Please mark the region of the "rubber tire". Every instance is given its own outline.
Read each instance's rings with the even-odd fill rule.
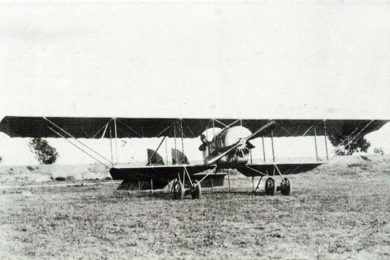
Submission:
[[[174,199],[179,200],[183,200],[185,195],[185,189],[183,184],[178,181],[175,181],[172,188],[173,198]]]
[[[201,188],[201,184],[199,183],[197,183],[193,185],[191,193],[192,199],[200,199],[202,195]]]
[[[280,190],[282,195],[286,195],[286,196],[290,195],[291,189],[290,181],[286,178],[283,178],[283,179],[280,185]]]
[[[269,179],[268,177],[265,183],[265,194],[270,196],[274,195],[275,191],[275,182],[273,178],[269,177]]]

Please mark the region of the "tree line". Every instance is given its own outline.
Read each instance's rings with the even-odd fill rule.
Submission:
[[[348,143],[348,137],[340,135],[329,135],[329,139],[333,146],[335,146],[335,155],[351,155],[357,152],[366,152],[371,145],[364,137],[361,137]],[[49,144],[48,141],[42,138],[32,138],[28,144],[30,151],[34,153],[35,157],[40,164],[52,164],[56,162],[59,156],[56,148]],[[375,148],[373,153],[383,155],[384,153],[383,148]],[[0,164],[3,158],[0,155]]]

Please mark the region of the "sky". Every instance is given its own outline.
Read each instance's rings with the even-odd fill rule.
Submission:
[[[367,118],[390,119],[389,85],[390,75],[390,5],[385,2],[371,1],[278,1],[91,1],[0,1],[0,115],[112,116],[176,117],[301,118]],[[27,140],[12,139],[0,133],[0,155],[4,159],[3,163],[22,164],[35,162],[33,156],[26,147]],[[131,144],[122,159],[144,160],[146,146],[152,146],[159,140],[127,140]],[[71,146],[63,141],[51,140],[61,152],[60,163],[76,163],[86,158],[74,152]],[[370,135],[374,147],[382,147],[390,153],[390,127],[386,126],[381,130]],[[294,152],[290,145],[279,145],[286,156],[307,150],[308,144],[301,144]],[[196,159],[198,140],[187,140],[188,144]],[[102,150],[101,144],[91,144]]]

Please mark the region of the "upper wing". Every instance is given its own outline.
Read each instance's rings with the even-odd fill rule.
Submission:
[[[122,118],[94,117],[31,117],[5,116],[0,123],[0,131],[5,133],[12,137],[59,137],[58,132],[64,137],[70,137],[65,133],[58,130],[57,126],[76,138],[96,138],[105,137],[107,138],[116,136],[120,138],[143,137],[156,137],[160,136],[177,137],[188,137],[190,138],[199,136],[202,132],[213,124],[211,119],[201,118]],[[323,135],[326,127],[328,134],[346,136],[358,132],[363,135],[376,130],[383,126],[388,121],[384,120],[349,120],[331,119],[323,120],[315,119],[311,120],[307,119],[273,119],[275,124],[261,132],[261,136],[270,136],[272,135],[276,137],[289,136],[314,135],[314,128],[317,135]],[[271,121],[267,119],[242,119],[242,125],[248,128],[254,132]],[[227,125],[238,119],[223,118],[215,120]]]

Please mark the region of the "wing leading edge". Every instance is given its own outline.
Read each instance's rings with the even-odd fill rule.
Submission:
[[[137,181],[140,180],[161,179],[170,181],[170,180],[174,179],[186,169],[189,174],[192,175],[214,168],[216,166],[208,165],[158,165],[154,166],[150,166],[130,167],[114,167],[110,169],[110,173],[113,179],[116,180]]]
[[[307,163],[272,163],[254,164],[250,164],[242,166],[238,166],[237,169],[239,172],[248,177],[267,175],[278,175],[275,166],[276,165],[283,175],[295,174],[309,171],[323,164],[323,162],[311,162]]]
[[[206,129],[213,126],[213,120],[206,118],[122,118],[96,117],[33,117],[5,116],[0,123],[0,131],[5,133],[11,137],[69,137],[65,133],[64,136],[59,136],[51,129],[55,125],[67,131],[72,137],[79,138],[108,138],[116,136],[119,138],[146,138],[163,136],[172,137],[180,137],[183,132],[183,137],[190,138],[198,137]],[[330,119],[323,120],[315,119],[272,119],[276,123],[261,133],[263,136],[268,137],[272,135],[275,137],[280,137],[310,135],[324,135],[325,129],[329,135],[339,135],[346,136],[361,131],[361,136],[378,129],[388,122],[387,120],[352,120]],[[268,119],[242,119],[242,125],[254,132],[271,121]],[[214,119],[214,123],[223,124],[228,125],[238,119],[220,118],[222,119]]]

